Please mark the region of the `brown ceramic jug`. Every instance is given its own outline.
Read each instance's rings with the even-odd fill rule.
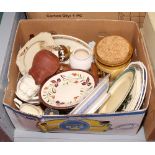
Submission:
[[[45,80],[46,79],[51,76],[55,73],[56,73],[56,72],[60,66],[60,63],[58,57],[51,52],[47,50],[42,50],[36,54],[33,60],[32,66],[30,70],[29,69],[29,74],[34,78],[35,82],[37,85],[41,85]]]

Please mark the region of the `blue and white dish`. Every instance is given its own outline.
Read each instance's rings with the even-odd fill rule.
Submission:
[[[106,94],[109,88],[109,75],[107,75],[107,76],[103,78],[100,82],[94,89],[94,90],[91,91],[86,98],[77,105],[69,114],[86,114],[95,112],[101,105],[102,102],[103,105],[105,98],[106,100],[107,96],[102,96],[104,97],[100,99],[103,100],[99,103],[101,104],[99,104],[95,106],[94,103],[96,103],[96,100],[99,100],[101,95],[102,93],[102,95]]]
[[[131,67],[135,69],[135,80],[132,88],[130,92],[122,105],[122,108],[118,111],[128,111],[139,110],[141,107],[142,106],[146,91],[147,85],[147,70],[144,64],[143,63],[138,61],[139,62],[134,62],[130,63],[130,64],[127,68],[127,69],[131,68]]]

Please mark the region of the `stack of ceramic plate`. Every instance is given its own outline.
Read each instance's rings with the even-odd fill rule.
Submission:
[[[132,62],[126,69],[122,74],[120,74],[112,84],[108,92],[111,96],[110,97],[103,106],[99,109],[98,113],[109,113],[119,111],[131,111],[140,109],[141,107],[145,96],[147,84],[147,72],[146,68],[142,62]]]
[[[111,79],[113,79],[125,69],[130,62],[133,53],[133,49],[128,41],[124,38],[120,36],[108,36],[106,37],[105,37],[97,43],[96,47],[95,48],[95,62],[97,66],[100,70],[110,74],[111,75]]]
[[[135,70],[133,68],[129,68],[116,78],[116,79],[112,84],[108,92],[111,96],[110,97],[102,107],[100,107],[99,112],[100,113],[109,113],[117,111],[117,110],[121,105],[129,93],[134,83],[135,74]]]
[[[134,84],[130,92],[120,108],[119,107],[119,112],[120,110],[123,111],[131,111],[140,109],[143,103],[144,98],[145,96],[147,85],[147,70],[145,66],[142,62],[133,62],[126,68],[134,68],[135,70],[135,77]]]
[[[108,93],[107,92],[109,88],[109,75],[107,75],[107,76],[103,78],[97,86],[90,92],[88,96],[75,107],[70,113],[71,114],[91,114],[96,112],[99,108],[101,106],[105,103],[108,98],[109,98],[110,94]]]

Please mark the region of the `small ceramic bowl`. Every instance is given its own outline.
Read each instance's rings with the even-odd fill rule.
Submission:
[[[20,111],[24,113],[33,115],[40,116],[44,115],[44,113],[41,107],[39,106],[31,105],[33,104],[24,103],[19,100],[15,98],[14,101],[16,106],[19,110]]]
[[[22,112],[33,115],[40,116],[44,115],[44,113],[40,106],[37,106],[29,104],[23,104],[21,105],[19,110]]]
[[[76,69],[85,70],[89,70],[91,66],[91,64],[93,61],[93,57],[90,51],[89,51],[85,49],[78,49],[76,50],[71,54],[70,59],[70,64],[71,68]]]

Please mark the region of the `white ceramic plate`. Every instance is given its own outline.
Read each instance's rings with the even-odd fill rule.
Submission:
[[[70,50],[70,52],[72,52],[78,49],[84,49],[89,50],[92,54],[92,51],[88,44],[85,42],[77,38],[71,36],[65,35],[51,35],[50,33],[46,32],[42,32],[40,33],[25,44],[20,50],[17,56],[17,58],[16,62],[22,75],[23,75],[27,74],[29,70],[32,66],[33,61],[34,57],[40,50],[45,49],[46,49],[53,52],[54,54],[58,56],[58,52],[54,50],[51,50],[55,47],[61,45],[63,45],[69,48]],[[68,64],[69,62],[69,60],[65,62],[64,63]]]
[[[108,92],[111,96],[110,97],[104,105],[100,108],[99,113],[108,113],[115,112],[120,106],[127,96],[134,82],[135,70],[131,68],[127,70],[122,73],[113,83]]]
[[[42,32],[40,33],[30,40],[19,50],[16,61],[17,66],[18,66],[21,73],[23,75],[27,74],[29,70],[32,66],[32,64],[34,57],[40,50],[45,49],[50,49],[54,47],[55,45],[54,41],[51,34],[46,32]]]
[[[71,70],[73,71],[69,71],[63,72],[52,77],[44,83],[41,89],[40,95],[43,102],[46,106],[51,107],[57,109],[66,109],[74,107],[82,101],[94,88],[95,84],[94,79],[89,73],[83,71],[75,70]]]
[[[109,88],[109,75],[107,75],[107,76],[103,78],[97,86],[90,92],[88,96],[77,105],[70,113],[70,115],[77,114],[83,114],[85,113],[86,115],[88,109],[90,111],[87,113],[92,112],[93,108],[94,110],[93,106],[91,109],[91,105],[92,106],[96,103],[97,105],[95,106],[99,105],[97,109],[98,109],[100,105],[98,104],[102,104],[104,103],[104,99],[106,99],[106,97],[102,96],[104,97],[99,97],[102,95],[106,94]]]
[[[141,107],[145,96],[147,85],[147,70],[143,63],[141,62],[132,62],[128,67],[128,68],[133,67],[134,67],[136,72],[135,75],[135,81],[133,86],[129,95],[130,95],[131,99],[127,105],[127,107],[123,110],[126,111],[131,111],[140,109],[140,107]]]
[[[141,71],[139,69],[135,69],[135,81],[131,90],[129,94],[130,101],[128,101],[127,107],[123,110],[125,111],[133,111],[135,108],[139,99],[142,87],[142,78]]]
[[[135,110],[139,110],[141,107],[143,103],[146,92],[147,87],[147,83],[148,79],[147,70],[144,64],[142,63],[141,62],[141,66],[143,70],[143,82],[142,89],[139,100],[135,108]]]
[[[59,35],[52,35],[53,39],[54,39],[55,43],[57,46],[62,45],[63,45],[69,49],[71,53],[79,49],[84,49],[90,52],[91,53],[93,53],[91,48],[87,43],[80,39],[72,36],[67,35],[63,35],[57,34]],[[69,64],[70,63],[68,59],[67,61],[63,62],[66,64]]]
[[[88,44],[82,40],[72,36],[66,35],[52,35],[53,38],[56,45],[63,45],[69,48],[71,52],[76,51],[78,49],[85,49],[89,51],[93,51],[92,50]]]
[[[110,94],[108,93],[104,93],[100,95],[97,99],[98,100],[94,100],[96,101],[91,104],[93,105],[89,105],[91,106],[87,108],[86,111],[83,112],[83,114],[92,114],[96,112],[101,106],[105,104],[105,103],[108,99],[110,96]]]
[[[37,106],[29,104],[22,104],[19,109],[20,111],[26,113],[27,114],[39,116],[42,116],[44,113],[40,106]]]

